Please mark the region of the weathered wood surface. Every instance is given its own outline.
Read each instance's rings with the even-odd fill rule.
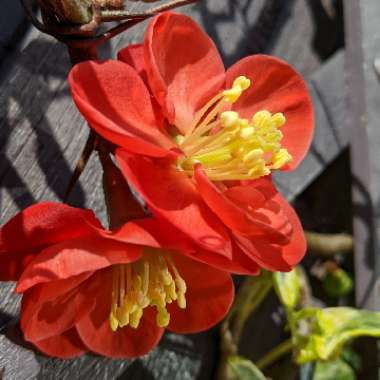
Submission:
[[[380,173],[379,155],[380,137],[379,121],[380,117],[380,70],[376,69],[375,62],[380,56],[380,33],[378,21],[380,16],[380,3],[376,0],[347,0],[345,15],[347,42],[347,67],[348,111],[347,120],[351,135],[351,151],[352,191],[354,219],[353,223],[355,240],[356,301],[358,306],[380,311]],[[376,341],[365,340],[362,347],[366,357],[368,371],[365,378],[379,379],[379,347]]]
[[[88,133],[88,128],[71,101],[66,81],[69,64],[65,48],[51,39],[32,30],[21,53],[16,51],[3,62],[0,72],[0,192],[0,221],[5,222],[20,209],[40,200],[61,200],[72,169],[80,153]],[[200,21],[218,44],[227,65],[243,56],[264,51],[276,54],[292,63],[303,73],[308,76],[317,114],[317,126],[316,139],[308,158],[298,171],[293,174],[276,178],[280,187],[291,200],[304,189],[339,153],[347,141],[342,126],[342,102],[344,91],[343,85],[342,54],[335,57],[320,70],[320,57],[311,46],[316,37],[313,26],[313,11],[309,3],[302,0],[291,0],[284,2],[273,0],[241,0],[234,2],[226,0],[205,0],[198,5],[186,7],[185,11]],[[104,359],[89,355],[73,361],[63,361],[44,358],[21,346],[15,329],[3,327],[9,322],[14,323],[18,310],[18,301],[12,290],[12,284],[0,284],[0,368],[5,367],[5,379],[27,379],[86,378],[107,379],[111,378],[156,379],[210,379],[218,348],[214,332],[187,337],[169,334],[152,354],[133,363]],[[105,215],[100,184],[101,173],[96,157],[92,158],[70,198],[70,204],[92,208],[104,222]],[[127,43],[140,41],[144,26],[140,25],[103,48],[102,54],[105,58]]]

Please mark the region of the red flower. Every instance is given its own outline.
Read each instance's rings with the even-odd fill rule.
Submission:
[[[207,329],[221,320],[229,309],[233,298],[233,285],[229,274],[185,257],[179,251],[164,249],[157,237],[158,224],[152,219],[127,223],[113,232],[104,230],[92,212],[52,202],[45,202],[30,207],[15,216],[0,231],[0,280],[17,280],[17,292],[22,293],[21,325],[25,338],[46,354],[62,358],[74,357],[89,351],[111,357],[129,358],[145,354],[158,343],[166,326],[171,332],[190,333]],[[172,233],[168,231],[169,235],[163,238],[169,240]]]
[[[285,271],[298,263],[305,253],[305,242],[301,226],[293,210],[274,188],[269,175],[272,169],[294,169],[303,158],[311,141],[313,126],[313,112],[307,89],[301,77],[286,63],[276,58],[262,55],[250,56],[238,62],[226,71],[214,44],[195,22],[184,15],[165,13],[154,18],[148,27],[143,44],[130,46],[119,53],[119,61],[87,62],[75,66],[68,77],[75,102],[92,127],[101,135],[120,147],[115,154],[125,177],[142,196],[154,214],[165,219],[185,235],[190,237],[201,247],[215,253],[206,259],[209,264],[225,268],[225,260],[221,263],[221,257],[228,258],[232,264],[245,260],[249,267],[228,268],[236,272],[254,272],[254,262],[267,269]]]

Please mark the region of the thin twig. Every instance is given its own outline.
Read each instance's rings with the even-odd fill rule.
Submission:
[[[89,135],[84,148],[75,168],[65,193],[63,201],[66,203],[70,194],[72,190],[79,178],[85,168],[92,153],[96,147],[96,134],[91,131]]]
[[[119,21],[127,19],[132,19],[136,18],[140,19],[143,16],[148,17],[153,16],[159,13],[190,4],[202,0],[172,0],[167,3],[161,5],[147,10],[147,11],[140,13],[132,13],[126,10],[105,10],[101,12],[101,18],[103,22],[114,21]]]
[[[305,236],[307,241],[308,249],[314,253],[323,256],[331,256],[335,255],[339,253],[349,253],[353,251],[353,237],[350,235],[345,233],[333,234],[317,233],[315,232],[305,231]]]

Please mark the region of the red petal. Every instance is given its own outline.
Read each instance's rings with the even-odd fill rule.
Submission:
[[[154,160],[147,158],[137,158],[120,149],[116,150],[116,157],[122,172],[133,187],[143,198],[153,212],[165,219],[204,248],[230,258],[231,254],[230,240],[223,226],[218,219],[208,208],[200,197],[191,179],[184,174],[176,170],[174,162],[169,160]]]
[[[232,254],[230,259],[220,255],[216,255],[212,252],[199,249],[194,252],[182,251],[180,253],[193,260],[206,264],[222,271],[242,275],[256,275],[260,273],[260,268],[257,263],[257,260],[253,259],[250,255],[248,255],[232,240]]]
[[[143,44],[131,44],[119,51],[117,55],[118,60],[122,61],[135,69],[139,76],[143,79],[146,84],[147,82],[146,74],[144,64],[144,51]]]
[[[123,49],[118,52],[118,59],[121,61],[126,63],[134,68],[142,79],[150,92],[151,91],[149,86],[147,74],[145,69],[144,54],[144,48],[143,44],[137,44],[133,45],[130,45]],[[161,107],[155,98],[152,96],[151,100],[157,123],[158,126],[163,129],[164,127],[164,116]]]
[[[221,220],[235,233],[243,234],[259,240],[281,243],[288,241],[288,221],[286,217],[272,200],[267,200],[264,194],[254,187],[253,183],[249,185],[232,187],[223,192],[214,185],[207,177],[198,164],[195,169],[195,176],[200,194],[208,205]]]
[[[80,111],[95,130],[106,139],[133,152],[156,156],[164,156],[168,154],[167,149],[174,147],[173,142],[159,130],[150,98],[149,92],[141,79],[133,68],[124,63],[115,60],[101,63],[90,61],[77,64],[71,71],[69,75],[69,83],[71,87],[73,98]]]
[[[188,259],[179,255],[173,255],[173,259],[181,277],[185,280],[187,287],[186,297],[187,305],[186,309],[180,309],[176,303],[169,305],[168,310],[171,315],[170,323],[168,329],[171,331],[179,333],[193,333],[206,330],[213,326],[222,320],[228,311],[233,301],[234,295],[234,286],[230,275],[226,272],[214,269],[206,265]]]
[[[245,274],[254,275],[258,273],[259,269],[258,264],[245,254],[235,245],[233,245],[231,259],[200,248],[198,245],[182,232],[175,228],[168,222],[162,219],[150,218],[135,221],[124,226],[116,233],[112,237],[133,244],[144,245],[156,248],[171,249],[194,260],[204,263],[224,271],[239,274]]]
[[[24,294],[22,299],[21,320],[21,326],[26,340],[33,342],[44,340],[59,335],[73,327],[80,316],[77,312],[76,300],[77,294],[77,287],[91,275],[91,272],[64,280],[54,281],[44,284],[38,285],[29,290]],[[87,300],[87,312],[91,310],[91,305]]]
[[[241,235],[236,234],[235,239],[240,248],[248,255],[264,268],[274,271],[289,271],[302,260],[306,251],[306,243],[302,227],[296,213],[286,200],[279,193],[272,199],[280,206],[282,211],[286,214],[288,220],[291,227],[291,232],[288,244],[280,245],[270,244],[253,239],[249,239]]]
[[[147,30],[144,41],[146,69],[151,90],[161,106],[165,115],[171,123],[184,133],[191,124],[195,112],[222,88],[225,76],[225,70],[219,54],[213,42],[192,19],[186,16],[169,12],[154,17]]]
[[[313,109],[310,97],[306,86],[301,76],[290,66],[285,62],[277,58],[263,55],[255,55],[243,59],[231,67],[227,72],[227,87],[231,86],[234,79],[239,76],[244,75],[252,80],[252,85],[240,98],[233,108],[238,111],[241,117],[251,118],[258,110],[267,110],[273,113],[279,112],[283,112],[286,118],[286,123],[282,128],[284,136],[282,143],[284,147],[288,149],[294,159],[288,168],[296,168],[305,155],[310,145],[313,133],[314,123]]]
[[[111,240],[91,236],[72,240],[49,247],[40,253],[33,262],[28,265],[18,282],[16,290],[20,293],[37,284],[61,279],[65,279],[85,272],[92,271],[107,267],[113,264],[122,263],[126,263],[136,261],[141,255],[142,248]]]
[[[17,280],[29,262],[30,263],[38,252],[47,246],[94,232],[92,226],[102,228],[92,211],[75,208],[59,203],[49,202],[43,202],[25,209],[14,217],[0,229],[0,280],[5,281]]]
[[[75,358],[84,354],[88,351],[86,347],[83,344],[75,329],[71,329],[60,335],[51,337],[45,340],[41,340],[33,343],[41,352],[49,356],[65,359]]]
[[[109,317],[111,305],[112,277],[112,272],[109,270],[98,273],[89,280],[92,284],[84,284],[81,288],[83,293],[83,297],[90,299],[94,299],[96,305],[92,312],[81,319],[77,324],[77,330],[82,340],[89,349],[99,354],[114,358],[134,358],[146,354],[157,345],[163,333],[163,329],[158,327],[155,321],[155,311],[151,308],[145,309],[142,319],[138,328],[134,329],[129,327],[120,328],[115,332],[112,331],[109,324]]]

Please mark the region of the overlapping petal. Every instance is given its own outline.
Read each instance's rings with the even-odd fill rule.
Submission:
[[[229,236],[218,219],[204,203],[200,197],[195,185],[182,173],[177,171],[171,160],[153,160],[149,158],[132,156],[119,148],[116,153],[117,160],[124,175],[154,212],[166,219],[178,229],[197,241],[201,247],[229,258],[231,252]]]
[[[189,17],[171,12],[166,12],[154,18],[149,25],[145,35],[144,44],[144,51],[145,67],[148,77],[149,84],[153,94],[162,108],[164,114],[170,123],[176,126],[184,134],[190,126],[195,113],[203,105],[222,88],[225,78],[225,71],[222,61],[214,43],[200,27]]]
[[[23,292],[36,284],[65,279],[87,272],[95,271],[118,263],[127,263],[135,261],[141,257],[142,247],[130,245],[112,240],[103,239],[99,237],[90,236],[66,241],[47,248],[40,253],[27,267],[19,279],[16,290],[19,292]]]
[[[257,240],[263,240],[267,242],[284,243],[288,242],[288,235],[290,226],[286,217],[281,211],[281,209],[272,199],[266,199],[265,193],[260,192],[255,186],[254,182],[249,185],[231,187],[222,192],[216,185],[212,183],[202,171],[201,166],[197,166],[195,172],[195,176],[200,194],[208,205],[223,222],[236,233],[243,234]],[[271,185],[271,179],[263,179],[269,182]]]
[[[102,136],[117,145],[125,148],[133,152],[155,156],[163,156],[168,155],[168,150],[174,147],[173,142],[162,131],[157,124],[149,92],[143,81],[132,67],[122,62],[116,61],[96,62],[88,61],[76,65],[69,74],[69,81],[75,103],[92,127]]]
[[[0,229],[0,281],[7,281],[17,280],[27,264],[31,262],[34,258],[36,253],[49,245],[86,235],[93,234],[94,228],[102,227],[92,211],[74,208],[66,205],[53,202],[42,202],[26,209],[19,213],[14,217]]]

